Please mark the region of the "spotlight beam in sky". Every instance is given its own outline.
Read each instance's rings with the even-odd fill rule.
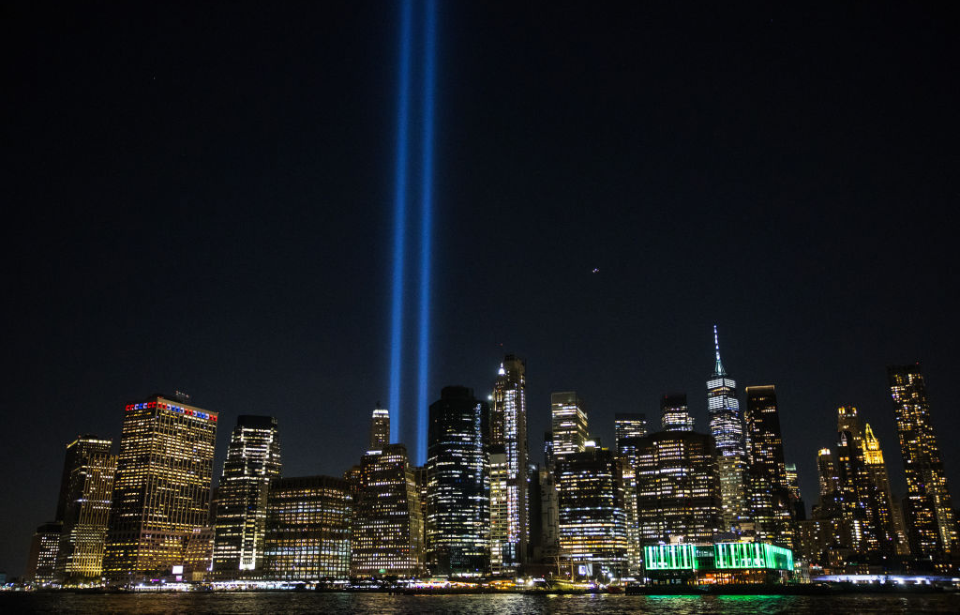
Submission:
[[[406,244],[407,155],[408,145],[410,70],[412,15],[412,0],[405,0],[403,4],[400,43],[400,51],[397,132],[394,205],[395,211],[393,279],[393,299],[391,317],[391,336],[389,408],[393,415],[390,438],[392,442],[400,442],[401,410],[402,334],[404,298],[404,272]]]
[[[436,37],[436,0],[427,0],[424,28],[424,49],[422,86],[421,201],[421,247],[418,373],[417,424],[417,465],[423,465],[426,460],[429,395],[429,355],[431,270],[432,254],[432,225],[433,209],[432,196],[434,108]]]

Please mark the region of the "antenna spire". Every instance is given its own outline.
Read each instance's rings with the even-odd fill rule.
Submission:
[[[714,325],[713,328],[714,331],[715,349],[716,362],[715,367],[715,375],[720,376],[725,375],[725,371],[722,365],[721,361],[718,338],[717,325]]]

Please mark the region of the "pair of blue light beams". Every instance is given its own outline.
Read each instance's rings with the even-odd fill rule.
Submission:
[[[423,13],[422,32],[421,100],[420,163],[420,261],[418,334],[418,383],[416,413],[416,464],[421,465],[425,462],[427,445],[427,411],[429,391],[429,353],[432,208],[433,140],[436,34],[436,0],[426,0]],[[403,372],[403,351],[404,282],[406,270],[407,203],[410,189],[408,155],[410,148],[411,96],[414,0],[402,0],[400,47],[397,146],[394,204],[395,210],[393,281],[393,297],[391,317],[391,338],[389,408],[391,412],[391,442],[398,442],[402,440],[401,384]]]

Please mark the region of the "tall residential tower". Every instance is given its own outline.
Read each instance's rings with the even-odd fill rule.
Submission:
[[[892,396],[908,489],[907,499],[904,503],[911,551],[916,556],[933,556],[956,554],[958,547],[958,532],[939,447],[932,425],[924,378],[919,363],[913,365],[888,367],[888,379]]]

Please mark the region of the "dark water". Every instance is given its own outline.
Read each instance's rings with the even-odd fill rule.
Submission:
[[[0,613],[41,613],[126,614],[145,615],[165,613],[318,613],[388,615],[419,613],[453,613],[503,615],[538,613],[561,614],[599,613],[655,613],[665,612],[681,614],[733,613],[789,614],[960,613],[960,594],[887,596],[855,595],[831,596],[651,596],[601,595],[558,596],[512,595],[393,596],[385,594],[320,594],[309,592],[142,594],[83,595],[60,592],[27,594],[0,593]]]

